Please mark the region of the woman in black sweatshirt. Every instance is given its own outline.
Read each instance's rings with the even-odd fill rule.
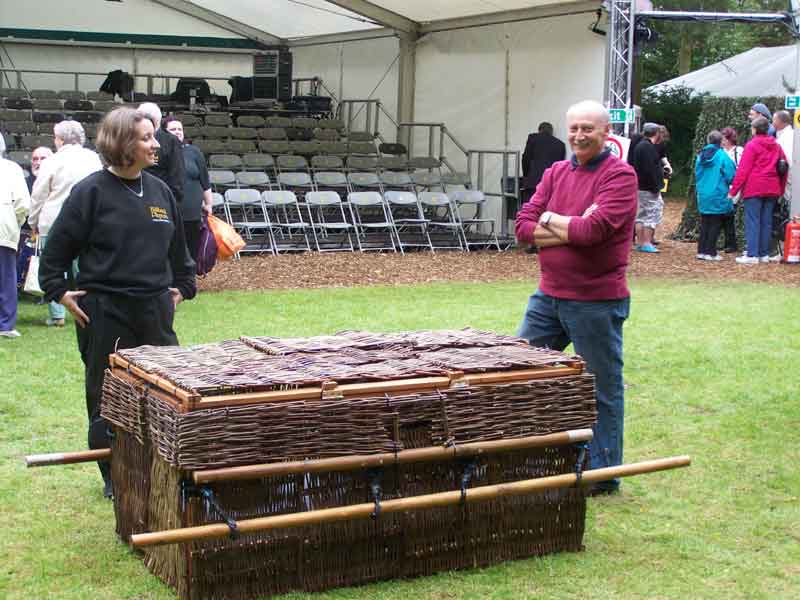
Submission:
[[[104,371],[108,364],[108,356],[117,349],[148,345],[179,345],[172,326],[175,308],[181,300],[193,298],[196,292],[195,265],[187,250],[182,222],[172,193],[163,181],[143,171],[154,163],[158,146],[152,122],[141,113],[131,108],[119,108],[109,113],[100,125],[95,146],[108,167],[87,177],[74,186],[52,228],[40,263],[39,278],[46,300],[59,300],[76,319],[79,350],[85,366],[87,411],[89,416],[89,448],[109,448],[108,424],[99,414]],[[99,462],[107,498],[113,494],[108,463]],[[76,289],[70,290],[65,276],[76,258],[77,262]]]

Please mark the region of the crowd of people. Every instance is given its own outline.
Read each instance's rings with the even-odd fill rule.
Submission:
[[[84,365],[89,448],[109,447],[108,426],[100,415],[101,392],[109,355],[117,349],[148,345],[178,345],[173,323],[176,305],[196,295],[195,263],[187,246],[183,212],[195,215],[207,205],[203,189],[187,186],[182,141],[161,127],[161,112],[156,105],[144,104],[138,110],[124,106],[108,113],[99,127],[95,152],[84,148],[85,133],[78,121],[63,121],[54,126],[56,152],[50,155],[43,149],[36,149],[29,188],[19,165],[0,158],[0,303],[0,336],[17,338],[17,257],[21,228],[25,221],[41,252],[38,279],[49,309],[48,326],[63,326],[67,310],[76,322],[78,348]],[[109,463],[99,462],[106,497],[113,495]]]
[[[737,210],[744,222],[745,246],[735,262],[748,265],[781,261],[778,245],[783,225],[781,215],[787,214],[791,196],[790,181],[788,171],[792,161],[793,138],[792,117],[788,111],[780,110],[773,115],[763,103],[755,103],[749,111],[750,140],[744,148],[738,144],[738,132],[732,126],[708,132],[705,145],[698,153],[694,163],[698,212],[700,216],[696,259],[707,261],[722,261],[721,251],[735,255],[739,250],[736,226]],[[663,219],[663,193],[673,169],[665,153],[670,131],[663,125],[648,122],[630,139],[626,159],[636,174],[638,200],[632,246],[635,251],[651,254],[659,253],[656,231]],[[554,136],[552,124],[540,123],[538,132],[529,136],[523,156],[522,196],[527,199],[533,197],[546,169],[566,157],[564,144]]]

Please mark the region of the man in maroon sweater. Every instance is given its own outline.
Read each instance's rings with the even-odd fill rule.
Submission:
[[[633,167],[611,155],[604,145],[609,133],[609,113],[600,103],[585,101],[572,106],[567,112],[568,141],[574,154],[571,160],[558,162],[546,171],[533,197],[518,213],[516,219],[516,237],[522,243],[538,245],[541,275],[538,289],[530,299],[518,334],[533,345],[563,350],[571,342],[596,378],[597,420],[590,448],[591,469],[622,464],[624,407],[622,326],[629,313],[629,293],[625,277],[637,209],[637,179]],[[596,484],[593,493],[615,493],[619,487],[618,479]]]

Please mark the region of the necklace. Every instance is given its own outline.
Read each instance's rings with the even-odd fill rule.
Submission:
[[[123,181],[121,177],[114,172],[109,169],[109,171],[114,175],[121,185],[125,187],[129,191],[133,194],[140,198],[144,197],[143,196],[143,179],[140,173],[139,177],[140,189],[138,192]]]

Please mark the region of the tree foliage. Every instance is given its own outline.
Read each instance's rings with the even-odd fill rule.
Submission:
[[[676,87],[658,93],[648,92],[643,93],[641,104],[644,120],[665,125],[670,133],[670,140],[667,146],[667,153],[674,171],[671,186],[673,193],[681,194],[685,192],[684,187],[688,181],[694,158],[693,145],[697,124],[703,105],[704,95],[693,95],[693,89]]]
[[[658,35],[657,41],[642,48],[639,56],[641,89],[720,61],[755,47],[786,45],[792,43],[792,36],[788,28],[780,24],[740,23],[713,23],[652,21],[646,25]],[[656,0],[655,7],[661,10],[673,10],[719,12],[782,12],[788,10],[789,0]]]

